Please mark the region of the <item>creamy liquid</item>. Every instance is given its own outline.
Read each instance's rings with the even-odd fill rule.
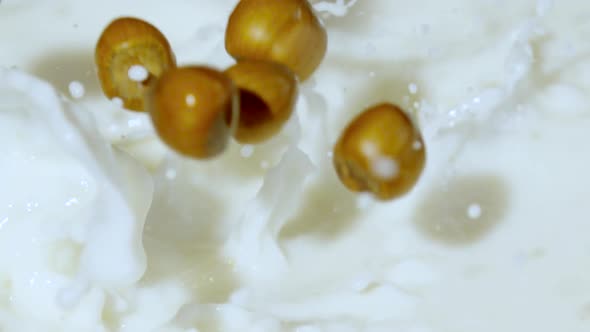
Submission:
[[[181,64],[205,63],[222,68],[233,62],[223,49],[223,27],[236,1],[104,1],[99,4],[70,0],[0,1],[0,66],[18,68],[0,71],[0,331],[321,331],[484,332],[501,331],[574,332],[590,330],[588,209],[590,157],[584,146],[590,138],[590,78],[589,42],[590,3],[579,1],[435,0],[403,1],[392,0],[314,1],[330,35],[328,55],[314,78],[302,86],[297,113],[279,137],[258,147],[233,145],[218,161],[200,162],[183,159],[158,143],[146,115],[124,111],[101,95],[93,69],[93,46],[103,27],[116,16],[131,15],[151,21],[167,35]],[[338,181],[331,165],[330,148],[347,122],[365,107],[383,100],[400,104],[416,118],[424,135],[428,158],[426,171],[415,189],[400,200],[380,204],[367,196],[348,193]]]

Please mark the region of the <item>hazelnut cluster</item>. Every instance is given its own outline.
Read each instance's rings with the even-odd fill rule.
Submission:
[[[236,60],[236,64],[223,71],[205,66],[193,66],[177,67],[174,54],[167,39],[157,28],[142,20],[128,17],[116,19],[107,26],[100,37],[96,46],[95,59],[102,88],[107,97],[122,99],[124,107],[129,110],[148,112],[161,139],[174,150],[186,156],[199,159],[213,158],[223,152],[231,135],[241,143],[260,143],[277,134],[292,114],[298,94],[297,83],[309,77],[321,62],[326,52],[327,34],[307,0],[242,0],[237,5],[228,20],[225,38],[226,51]],[[130,68],[138,65],[145,71],[145,75],[131,75]]]
[[[293,112],[298,93],[298,83],[310,77],[324,59],[327,46],[327,33],[307,0],[241,0],[230,15],[225,32],[225,49],[237,62],[223,71],[206,66],[177,66],[174,54],[165,36],[154,26],[140,19],[127,17],[116,19],[105,28],[97,42],[95,60],[102,89],[107,98],[120,98],[127,110],[148,112],[158,135],[170,148],[185,156],[198,159],[208,159],[220,155],[225,149],[231,136],[240,143],[256,144],[269,139],[280,131]],[[367,191],[384,200],[399,196],[408,191],[417,180],[422,170],[425,157],[422,140],[419,132],[402,110],[390,104],[383,104],[371,108],[355,118],[342,134],[334,149],[334,166],[343,184],[352,191]]]

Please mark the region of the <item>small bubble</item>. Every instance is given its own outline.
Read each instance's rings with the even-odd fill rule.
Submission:
[[[408,85],[408,89],[411,94],[416,94],[418,90],[418,88],[416,84],[415,83],[411,83]]]
[[[261,160],[260,167],[263,169],[268,169],[269,167],[269,162],[265,160],[263,160],[262,162]]]

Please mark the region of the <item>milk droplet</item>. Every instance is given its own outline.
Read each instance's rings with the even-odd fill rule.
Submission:
[[[467,210],[467,216],[471,219],[478,219],[481,217],[482,211],[481,206],[478,204],[474,203],[470,205],[469,206]]]
[[[252,156],[254,152],[254,147],[251,145],[245,145],[241,148],[240,152],[241,156],[245,158],[248,158]]]
[[[148,78],[149,74],[146,68],[140,65],[133,65],[129,68],[128,72],[128,76],[132,81],[141,82],[145,81]]]
[[[399,172],[399,168],[398,163],[393,159],[388,157],[381,156],[371,159],[371,165],[372,171],[375,175],[383,180],[391,180],[397,177]]]
[[[111,99],[111,102],[115,105],[119,107],[122,107],[124,103],[123,102],[122,98],[118,97],[115,97]]]
[[[82,98],[85,94],[85,90],[84,86],[81,82],[77,81],[74,81],[70,82],[68,87],[70,93],[73,98],[78,99]]]
[[[194,106],[196,103],[196,99],[194,95],[192,94],[187,94],[185,98],[186,105],[190,107]]]

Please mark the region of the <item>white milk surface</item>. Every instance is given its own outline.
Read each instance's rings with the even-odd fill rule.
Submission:
[[[590,150],[590,2],[575,0],[449,0],[401,0],[313,1],[329,32],[328,57],[311,80],[302,85],[296,114],[279,136],[260,146],[241,146],[234,143],[222,157],[206,162],[186,160],[159,143],[146,115],[124,111],[103,96],[95,76],[93,56],[95,42],[104,26],[117,16],[128,15],[151,21],[169,38],[180,64],[207,64],[222,69],[233,62],[223,49],[223,28],[236,0],[102,0],[1,0],[0,9],[0,332],[218,332],[249,331],[272,332],[521,332],[590,332]],[[399,200],[384,203],[347,191],[336,179],[329,152],[344,125],[365,107],[383,101],[398,103],[415,117],[424,136],[428,156],[426,170],[415,189]]]

